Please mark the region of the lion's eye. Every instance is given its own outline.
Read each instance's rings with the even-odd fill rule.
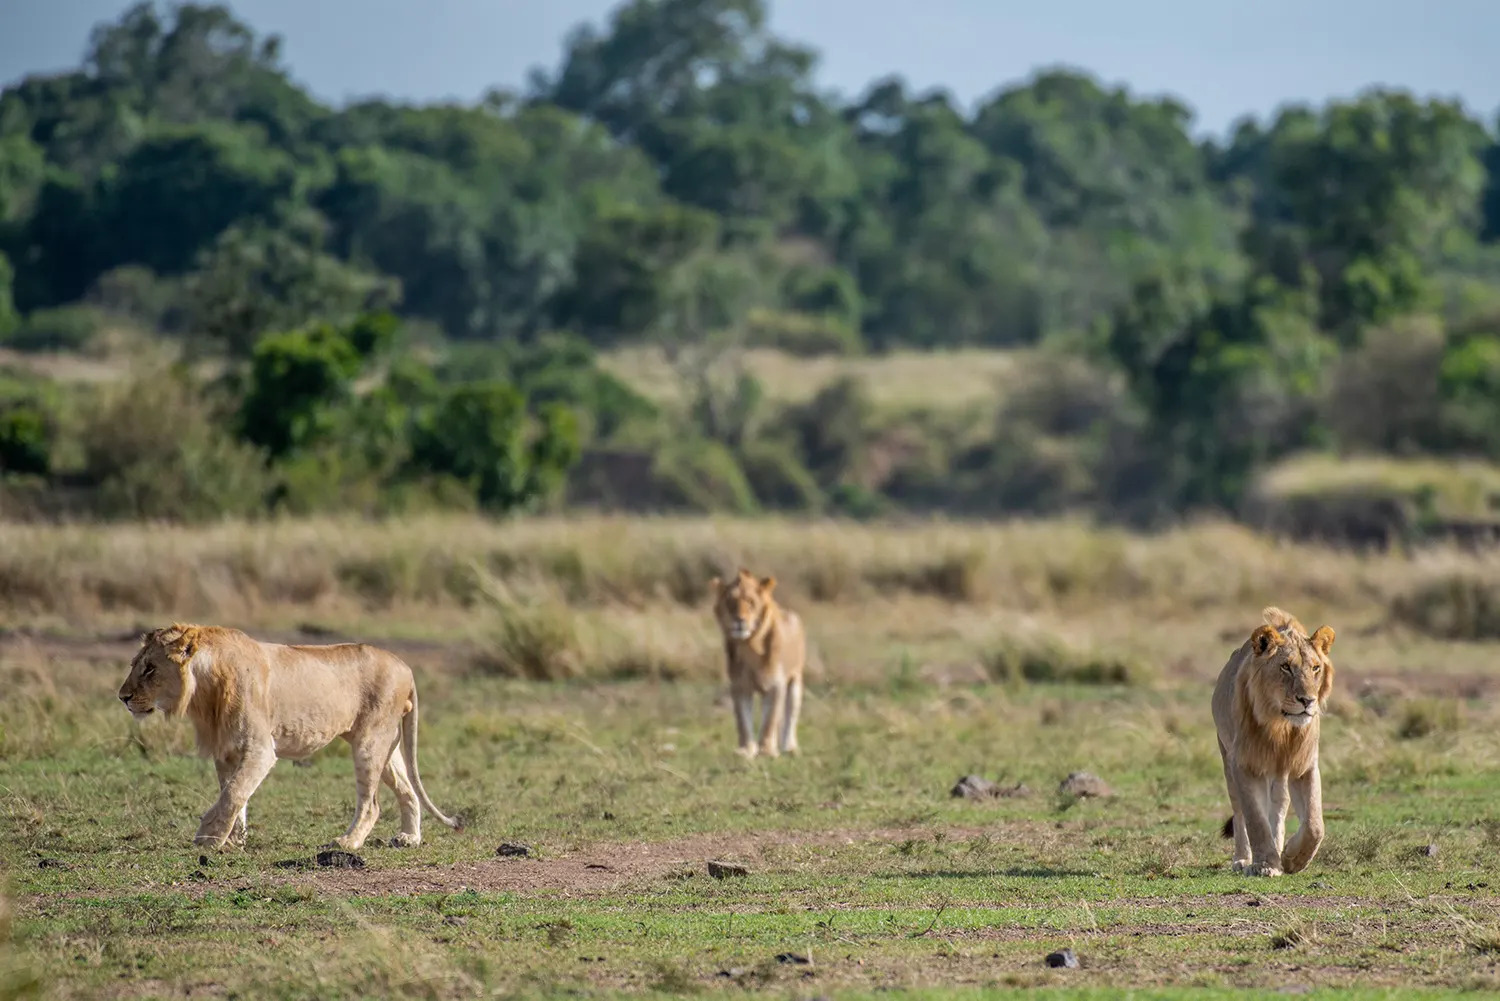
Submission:
[[[1284,663],[1281,667],[1282,672],[1289,675],[1292,674],[1292,668],[1290,663]]]
[[[142,677],[149,677],[154,674],[155,669],[154,664],[147,664],[142,673]]]

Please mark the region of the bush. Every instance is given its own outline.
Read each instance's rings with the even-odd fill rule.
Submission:
[[[746,316],[744,341],[747,346],[775,349],[797,357],[813,357],[829,355],[846,356],[859,355],[863,350],[863,343],[858,330],[839,319],[830,316],[752,308]]]
[[[1391,613],[1396,620],[1422,633],[1444,639],[1468,641],[1500,640],[1500,585],[1470,573],[1456,572],[1444,574],[1417,584],[1392,601]]]
[[[46,418],[37,408],[16,404],[0,412],[0,473],[46,475],[51,467],[51,449],[50,436]]]
[[[66,306],[55,308],[34,310],[4,339],[4,346],[23,352],[82,352],[89,348],[105,325],[105,317],[98,311],[88,306]]]
[[[262,452],[232,438],[220,418],[181,372],[145,373],[108,392],[86,415],[80,432],[84,476],[94,487],[98,513],[111,517],[193,521],[263,512],[272,484]]]
[[[745,446],[741,458],[744,472],[757,499],[767,508],[814,513],[820,512],[825,504],[825,498],[814,476],[802,463],[793,449],[784,443],[766,440],[756,440]]]
[[[1078,649],[1054,637],[1006,637],[984,655],[984,666],[991,679],[999,682],[1064,683],[1091,685],[1117,685],[1132,686],[1148,684],[1156,674],[1144,661],[1115,654]]]
[[[664,445],[653,463],[652,474],[655,489],[666,506],[703,512],[723,511],[737,513],[749,513],[757,509],[756,495],[734,455],[727,447],[717,442],[699,439]]]
[[[1439,447],[1443,438],[1439,392],[1439,370],[1443,363],[1444,333],[1435,321],[1425,318],[1416,318],[1368,332],[1359,346],[1340,355],[1333,364],[1328,390],[1322,403],[1323,418],[1341,447],[1350,451],[1375,451],[1401,454]]]

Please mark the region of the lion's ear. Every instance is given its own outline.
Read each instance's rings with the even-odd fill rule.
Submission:
[[[1253,653],[1258,656],[1264,656],[1273,650],[1279,645],[1280,637],[1277,629],[1269,625],[1262,625],[1255,630],[1250,638],[1250,643]]]
[[[1310,638],[1311,644],[1322,654],[1326,656],[1331,648],[1335,638],[1335,631],[1329,626],[1325,625],[1318,628]]]
[[[715,576],[709,581],[709,589],[712,596],[716,598],[722,594],[724,586],[721,577]]]
[[[760,584],[764,593],[769,594],[774,590],[777,582],[775,576],[767,576],[761,580]]]

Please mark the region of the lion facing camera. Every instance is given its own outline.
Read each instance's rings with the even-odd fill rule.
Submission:
[[[1320,721],[1333,685],[1334,668],[1329,656],[1335,631],[1325,624],[1309,636],[1301,623],[1280,608],[1266,608],[1262,624],[1230,658],[1220,674],[1212,697],[1212,709],[1233,814],[1225,830],[1235,838],[1233,869],[1250,875],[1271,876],[1302,871],[1314,857],[1324,836],[1319,765]],[[1296,835],[1284,845],[1284,828],[1289,800],[1301,823]]]

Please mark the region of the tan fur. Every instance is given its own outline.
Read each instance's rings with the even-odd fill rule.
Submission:
[[[1309,636],[1300,622],[1278,607],[1263,610],[1264,623],[1230,656],[1217,681],[1211,705],[1233,814],[1228,826],[1235,838],[1234,869],[1248,874],[1272,876],[1302,871],[1315,855],[1324,835],[1318,753],[1321,718],[1333,684],[1334,668],[1329,656],[1335,633],[1325,625]],[[1289,799],[1301,822],[1297,834],[1283,847],[1285,821]]]
[[[347,831],[333,843],[350,851],[363,845],[379,814],[378,789],[382,780],[395,791],[401,811],[401,831],[389,842],[396,847],[419,845],[422,805],[450,828],[459,824],[434,807],[417,773],[417,694],[411,668],[392,653],[365,645],[293,646],[259,642],[237,629],[176,624],[145,635],[118,696],[138,720],[158,711],[188,718],[194,726],[199,752],[214,760],[220,783],[219,800],[204,814],[194,841],[215,847],[245,841],[246,803],[279,757],[306,758],[339,736],[349,741],[353,750],[357,795],[356,814]]]
[[[803,694],[806,641],[800,617],[774,600],[775,577],[759,580],[742,567],[734,580],[727,584],[718,578],[711,580],[715,615],[724,638],[728,680],[738,735],[738,752],[747,757],[798,752],[797,727]],[[762,721],[758,745],[753,734],[754,695],[762,696]]]

